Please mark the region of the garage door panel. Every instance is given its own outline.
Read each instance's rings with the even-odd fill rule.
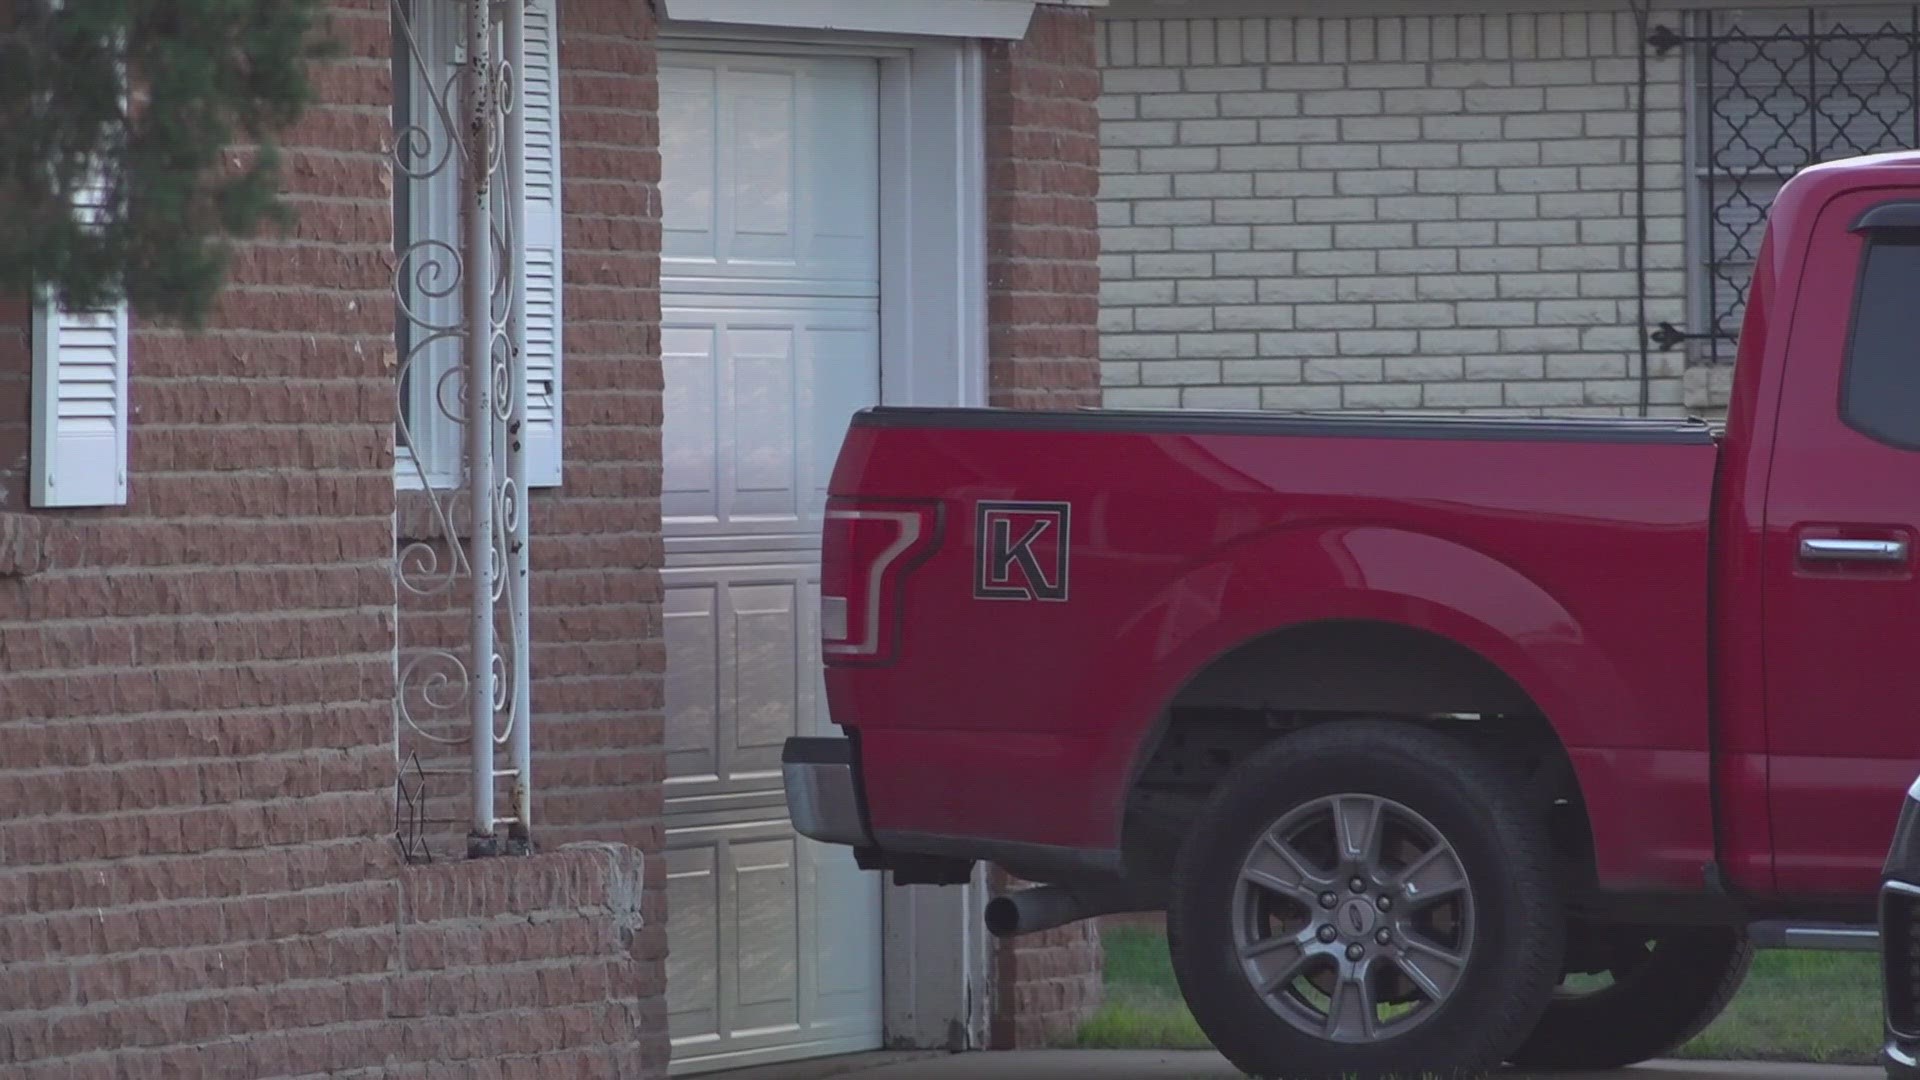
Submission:
[[[737,653],[735,672],[736,719],[734,768],[776,772],[784,740],[799,734],[803,694],[810,697],[811,685],[803,687],[800,672],[806,655],[799,641],[804,629],[798,596],[801,583],[793,581],[729,589]]]
[[[811,87],[796,118],[811,150],[800,173],[799,198],[808,206],[802,236],[809,263],[826,271],[817,276],[871,284],[869,295],[878,297],[879,240],[879,74],[877,64],[844,61],[812,68],[806,75]]]
[[[666,688],[668,764],[667,796],[670,813],[684,799],[728,792],[781,792],[780,756],[786,738],[825,730],[818,632],[819,577],[817,560],[801,562],[671,567],[663,572],[669,666]]]
[[[822,320],[814,325],[803,342],[803,361],[807,382],[802,400],[810,415],[811,427],[806,449],[811,454],[803,473],[811,483],[806,490],[805,521],[818,532],[835,463],[854,414],[880,401],[879,313],[876,309],[831,325]]]
[[[719,118],[718,67],[689,58],[671,63],[663,59],[659,71],[662,177],[660,186],[664,219],[663,254],[666,258],[714,257],[718,236]]]
[[[738,951],[735,968],[739,1027],[752,1029],[799,1022],[799,963],[801,952],[793,838],[785,837],[778,840],[731,844],[737,902],[734,913]]]
[[[783,817],[721,826],[668,829],[666,859],[669,877],[669,1030],[678,1072],[703,1071],[776,1058],[850,1052],[880,1045],[881,992],[876,951],[858,946],[879,928],[881,901],[877,876],[859,871],[847,851],[797,837]]]
[[[662,514],[669,521],[716,527],[720,521],[721,457],[731,431],[723,430],[717,342],[718,328],[714,323],[691,321],[685,324],[665,323],[662,330],[663,400],[664,419],[662,435],[663,475]]]
[[[854,412],[879,401],[878,304],[829,298],[770,307],[738,302],[733,306],[677,305],[663,312],[663,363],[665,378],[663,512],[670,539],[751,534],[811,536],[815,546],[834,459]]]
[[[810,867],[817,880],[816,894],[834,898],[832,903],[822,905],[818,920],[819,931],[814,943],[820,1013],[827,1016],[857,1015],[862,1008],[877,1008],[878,996],[869,956],[863,950],[846,948],[844,943],[869,937],[881,921],[881,897],[872,873],[859,869],[850,847],[817,843],[800,837],[802,864]]]
[[[665,737],[669,777],[719,777],[719,751],[722,735],[722,673],[725,668],[721,646],[721,592],[718,582],[696,582],[667,588],[664,600],[665,633],[668,655],[666,686],[667,718]]]
[[[733,521],[798,522],[803,511],[799,470],[805,463],[798,452],[806,439],[803,405],[796,390],[799,379],[796,339],[799,327],[760,327],[733,325],[725,330],[724,344],[732,365],[726,381],[733,391],[731,415],[734,438],[731,452],[732,484],[724,502],[728,517]]]
[[[725,1048],[729,1052],[793,1042],[873,1041],[878,1037],[879,986],[858,954],[834,933],[874,927],[880,911],[879,891],[872,875],[853,878],[856,887],[826,906],[817,900],[824,879],[844,874],[852,862],[849,854],[793,835],[782,819],[668,831],[670,1035],[679,1053]]]
[[[664,273],[685,286],[687,279],[752,280],[766,292],[787,289],[878,295],[878,71],[872,63],[826,58],[679,55],[661,65],[662,155],[673,166],[662,173]]]
[[[708,256],[718,259],[799,262],[801,256],[795,231],[795,200],[804,197],[800,189],[806,178],[797,175],[794,153],[798,72],[735,71],[723,74],[728,90],[724,103],[730,114],[723,128],[732,136],[724,150],[726,184],[719,191],[718,217],[710,227]]]
[[[668,878],[669,939],[668,978],[671,994],[669,1033],[676,1040],[720,1031],[719,975],[724,962],[718,934],[722,900],[717,863],[719,852],[713,845],[674,850],[670,842],[665,858]]]

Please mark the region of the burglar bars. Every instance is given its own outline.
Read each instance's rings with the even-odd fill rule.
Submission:
[[[396,765],[396,834],[408,859],[427,857],[424,830],[463,822],[422,812],[434,779],[465,776],[469,805],[466,849],[470,858],[529,849],[531,824],[528,569],[524,444],[525,389],[524,136],[519,110],[525,11],[521,0],[391,0],[395,41],[414,76],[396,84],[395,164],[396,200],[407,229],[396,228],[395,292],[399,314],[400,443],[413,445],[406,389],[420,378],[435,409],[461,429],[463,450],[456,482],[439,487],[419,452],[407,457],[428,508],[426,536],[396,535],[395,578],[403,605],[395,703],[396,758],[404,741],[467,751],[464,767],[445,759]],[[462,642],[450,643],[433,636],[451,621],[455,603],[464,607]],[[510,782],[508,813],[496,811],[499,781]],[[409,632],[417,629],[425,642],[409,645]]]
[[[1651,337],[1664,350],[1692,340],[1698,360],[1731,363],[1768,207],[1780,186],[1800,169],[1826,160],[1920,146],[1920,4],[1771,12],[1689,12],[1682,31],[1663,25],[1653,28],[1646,45],[1659,57],[1683,48],[1688,65],[1691,246],[1695,249],[1693,294],[1704,299],[1688,332],[1664,323]]]

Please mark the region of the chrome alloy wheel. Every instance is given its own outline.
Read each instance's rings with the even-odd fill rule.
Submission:
[[[1474,896],[1465,867],[1451,843],[1424,817],[1395,801],[1363,793],[1323,797],[1293,809],[1262,834],[1242,863],[1232,907],[1234,940],[1242,971],[1268,1007],[1306,1034],[1337,1043],[1373,1043],[1395,1037],[1425,1022],[1449,999],[1465,974],[1474,944]]]

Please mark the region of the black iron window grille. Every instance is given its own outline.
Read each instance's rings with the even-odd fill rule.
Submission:
[[[1689,12],[1681,29],[1657,26],[1647,42],[1658,56],[1685,48],[1688,83],[1690,326],[1685,330],[1665,324],[1655,330],[1652,341],[1667,350],[1685,341],[1698,362],[1731,363],[1769,206],[1778,189],[1799,170],[1822,161],[1920,146],[1920,4],[1769,10]]]

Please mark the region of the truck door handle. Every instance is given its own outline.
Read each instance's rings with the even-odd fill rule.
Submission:
[[[1908,542],[1904,539],[1853,539],[1808,537],[1800,539],[1799,552],[1801,559],[1817,562],[1859,562],[1892,563],[1904,562],[1908,555]]]

